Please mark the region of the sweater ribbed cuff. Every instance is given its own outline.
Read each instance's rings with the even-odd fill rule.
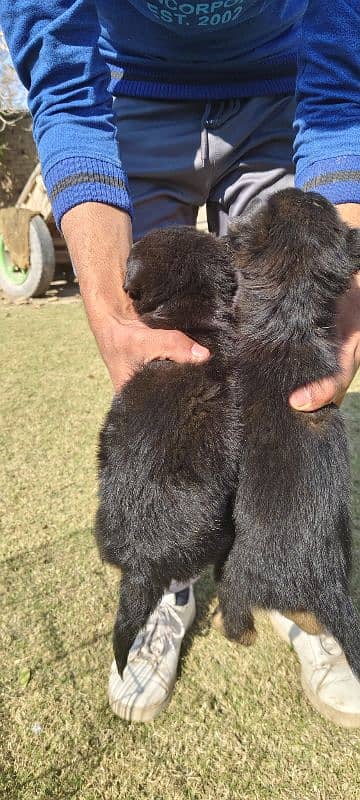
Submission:
[[[109,161],[82,156],[64,158],[51,167],[44,175],[44,181],[52,207],[55,220],[59,230],[62,217],[66,212],[77,205],[87,202],[99,202],[119,207],[127,212],[132,216],[133,212],[125,174],[122,169]]]
[[[305,191],[313,191],[318,192],[334,204],[351,203],[360,203],[360,155],[350,155],[346,156],[340,156],[319,161],[302,170],[296,174],[295,185],[299,188]]]

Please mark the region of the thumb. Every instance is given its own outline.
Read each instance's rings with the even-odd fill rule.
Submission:
[[[210,354],[208,349],[195,342],[184,334],[177,331],[159,331],[155,341],[153,341],[153,348],[154,353],[150,358],[168,359],[180,363],[192,362],[197,363],[201,363],[209,358]]]
[[[306,385],[297,389],[290,395],[289,402],[292,408],[299,411],[314,411],[332,402],[336,402],[340,393],[340,385],[338,380],[334,377],[330,378],[325,378],[318,382]]]

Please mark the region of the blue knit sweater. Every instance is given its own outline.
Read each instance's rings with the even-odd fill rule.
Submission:
[[[305,189],[315,189],[335,203],[360,202],[360,14],[358,0],[282,0],[210,0],[206,2],[173,0],[12,0],[0,0],[0,19],[16,69],[29,92],[28,97],[45,182],[58,225],[63,214],[73,206],[89,200],[113,204],[132,212],[126,176],[119,160],[111,108],[111,94],[174,99],[214,99],[271,94],[292,94],[297,89],[296,137],[295,142],[296,185]]]

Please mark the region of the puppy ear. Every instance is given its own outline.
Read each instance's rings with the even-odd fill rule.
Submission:
[[[235,248],[237,248],[246,242],[249,234],[252,230],[252,222],[266,204],[264,200],[254,196],[250,201],[241,215],[233,220],[230,224],[227,237],[229,244]]]
[[[141,293],[139,282],[137,279],[139,271],[141,264],[130,254],[127,261],[126,270],[123,286],[124,291],[128,294],[130,298],[136,300],[140,299]]]
[[[349,228],[346,236],[347,242],[347,249],[349,257],[354,266],[354,272],[359,271],[360,269],[360,228]]]

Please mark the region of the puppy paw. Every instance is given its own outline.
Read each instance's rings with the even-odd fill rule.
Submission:
[[[222,613],[220,607],[217,607],[214,612],[212,616],[212,625],[223,635],[230,640],[238,643],[245,646],[249,646],[253,644],[256,640],[257,634],[255,627],[253,626],[243,629],[240,634],[236,635],[231,635],[227,633],[224,625],[224,621]]]
[[[115,628],[113,635],[113,646],[114,654],[118,672],[121,679],[123,678],[123,673],[126,666],[131,643],[128,638],[124,635],[119,633]]]
[[[115,657],[116,664],[118,673],[121,679],[123,679],[123,673],[127,663],[127,656],[125,657],[121,654]]]
[[[254,644],[256,640],[257,636],[257,632],[255,628],[248,628],[243,631],[237,641],[242,645],[245,646],[250,646]]]

